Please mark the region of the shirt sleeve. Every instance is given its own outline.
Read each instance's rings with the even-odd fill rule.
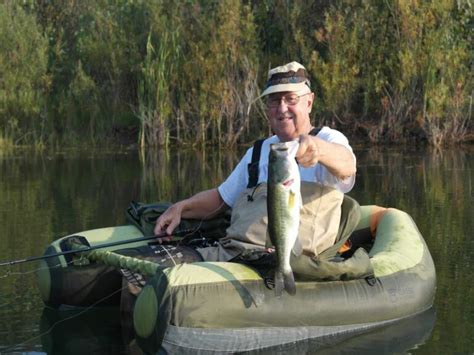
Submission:
[[[227,205],[233,208],[236,201],[240,195],[245,189],[247,185],[249,179],[248,172],[248,164],[250,164],[253,147],[249,148],[244,156],[225,181],[218,187],[218,191],[221,197]]]
[[[343,180],[338,178],[329,172],[329,170],[320,164],[318,164],[320,168],[315,171],[316,176],[316,180],[321,182],[326,185],[336,187],[340,192],[346,193],[350,191],[353,187],[355,183],[355,174]],[[350,151],[352,155],[354,160],[354,164],[356,164],[356,158],[346,136],[340,132],[336,130],[332,129],[328,127],[323,127],[323,128],[318,135],[318,137],[328,142],[332,143],[336,143],[341,145],[345,147]]]

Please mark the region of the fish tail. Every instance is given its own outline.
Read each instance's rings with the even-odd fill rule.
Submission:
[[[291,295],[295,295],[296,293],[296,287],[293,273],[291,270],[283,275],[284,281],[284,288],[287,292],[287,293]]]
[[[296,289],[294,277],[293,273],[291,271],[284,273],[280,271],[276,270],[278,271],[275,271],[275,294],[278,298],[279,297],[283,294],[283,288],[287,293],[291,295],[295,295],[296,293]]]
[[[281,297],[284,287],[284,277],[282,272],[277,270],[276,272],[275,270],[275,275],[274,279],[275,283],[275,294],[277,297]]]

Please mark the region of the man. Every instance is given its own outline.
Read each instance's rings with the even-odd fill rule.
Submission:
[[[263,141],[258,166],[258,183],[254,186],[249,187],[249,175],[248,166],[252,161],[252,155],[254,148],[250,148],[226,181],[216,188],[201,192],[189,198],[174,204],[159,217],[154,230],[157,235],[165,232],[170,235],[180,222],[182,218],[207,219],[215,216],[232,207],[231,227],[227,230],[227,236],[220,241],[217,247],[197,249],[205,260],[227,261],[239,256],[247,250],[265,250],[266,236],[266,187],[269,147],[271,143],[299,140],[299,146],[296,156],[299,165],[302,183],[303,204],[302,215],[309,210],[307,218],[303,218],[300,234],[304,253],[312,257],[316,256],[335,243],[340,222],[343,193],[349,192],[355,183],[356,160],[346,137],[338,131],[323,126],[315,136],[310,134],[314,128],[310,120],[310,114],[314,100],[314,94],[310,88],[310,83],[304,67],[296,61],[277,67],[269,71],[267,84],[261,96],[265,100],[270,127],[275,135]]]

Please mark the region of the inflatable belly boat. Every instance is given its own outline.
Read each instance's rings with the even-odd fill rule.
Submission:
[[[297,282],[294,297],[285,293],[280,297],[275,297],[275,292],[267,287],[259,274],[252,268],[241,264],[226,262],[200,262],[179,265],[162,270],[157,268],[155,275],[147,281],[136,301],[133,312],[133,321],[136,339],[141,348],[148,353],[157,352],[161,346],[180,349],[236,352],[265,348],[309,338],[313,339],[346,338],[420,314],[432,306],[436,287],[436,275],[433,261],[425,242],[411,217],[403,211],[389,208],[381,218],[376,206],[361,206],[361,221],[356,230],[376,234],[369,252],[375,277],[344,281]],[[63,305],[81,306],[119,302],[112,294],[118,294],[122,287],[121,275],[115,268],[97,263],[72,261],[67,255],[45,259],[38,276],[40,292],[46,305],[57,307]],[[143,237],[142,233],[133,225],[82,232],[72,236],[91,246],[107,242]],[[68,236],[60,239],[49,246],[45,254],[61,253]],[[147,242],[138,242],[128,248],[141,246]],[[120,252],[119,246],[108,249]]]

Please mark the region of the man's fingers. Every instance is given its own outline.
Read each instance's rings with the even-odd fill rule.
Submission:
[[[309,167],[313,166],[317,164],[319,160],[318,150],[315,142],[312,137],[306,135],[302,135],[300,138],[300,142],[296,157],[299,164],[305,167]]]
[[[173,235],[172,234],[176,226],[176,224],[174,223],[170,223],[166,229],[166,233],[169,235]]]
[[[161,236],[164,234],[168,235],[161,238],[168,238],[162,240],[167,241],[171,240],[170,237],[175,229],[179,224],[181,220],[181,210],[176,203],[169,208],[157,219],[156,224],[154,230],[154,234],[157,236]],[[161,240],[158,241],[161,243]]]
[[[316,164],[318,161],[317,157],[314,156],[309,154],[305,154],[305,155],[298,159],[298,163],[303,166],[306,167],[310,167]]]
[[[305,136],[301,135],[300,137],[299,144],[296,154],[296,157],[298,160],[303,156],[307,149],[308,144],[306,139]]]
[[[157,238],[158,243],[161,244],[164,242],[170,242],[172,240],[172,236],[165,236],[167,237],[163,237]]]
[[[299,161],[300,164],[305,167],[311,167],[317,164],[318,163],[318,159],[316,158],[308,158],[306,159],[301,160],[303,161]]]
[[[154,233],[155,235],[159,235],[165,233],[168,235],[172,235],[173,232],[176,227],[179,223],[179,221],[177,221],[171,218],[159,218],[156,223],[156,225],[154,229]]]
[[[163,234],[164,231],[165,233],[164,227],[166,226],[162,224],[164,223],[160,223],[160,221],[157,221],[157,225],[156,223],[154,230],[154,235],[158,235]]]

